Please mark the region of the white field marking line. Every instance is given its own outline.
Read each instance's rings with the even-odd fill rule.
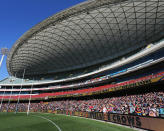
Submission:
[[[32,115],[30,116],[33,116],[38,117],[46,120],[53,124],[55,127],[56,125],[56,128],[60,131],[62,131],[60,127],[55,123],[49,119],[42,116]]]
[[[94,119],[90,118],[80,117],[76,116],[72,116],[63,114],[54,114],[56,115],[62,115],[70,117],[76,117],[82,119],[87,119],[95,121],[103,122],[104,123],[113,124],[114,125],[123,127],[131,129],[138,131],[148,131],[145,129],[141,129],[136,127],[132,127],[132,129],[130,126],[122,125],[117,123],[113,123],[108,121],[108,122]],[[38,112],[35,114],[52,114],[54,113],[44,113]],[[18,112],[21,113],[27,113],[25,112]],[[36,113],[32,112],[30,112],[34,114]]]
[[[100,120],[93,119],[91,118],[87,118],[83,117],[73,116],[62,114],[54,114],[57,115],[62,115],[72,117],[76,117],[82,119],[86,119],[100,122],[107,123],[113,125],[119,126],[131,129],[137,131],[148,131],[146,129],[142,129],[134,127],[132,127],[128,126],[115,123],[109,122],[108,120],[108,122]]]

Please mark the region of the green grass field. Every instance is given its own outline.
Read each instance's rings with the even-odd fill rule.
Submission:
[[[129,131],[133,129],[131,129],[114,125],[105,122],[101,122],[93,120],[82,118],[68,116],[62,115],[48,114],[32,113],[28,116],[24,113],[20,113],[16,114],[12,113],[0,113],[0,131]]]

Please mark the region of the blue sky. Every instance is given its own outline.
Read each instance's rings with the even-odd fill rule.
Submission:
[[[87,0],[0,0],[0,48],[7,47],[7,48],[11,48],[12,46],[19,37],[20,37],[28,30],[33,26],[50,16],[60,11]],[[0,69],[0,80],[1,80],[8,76],[7,70],[6,67],[6,56]]]

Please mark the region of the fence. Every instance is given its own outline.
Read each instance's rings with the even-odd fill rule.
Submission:
[[[58,110],[56,111],[52,111],[50,110],[47,112],[52,113],[59,114],[63,114],[67,115],[83,117],[88,118],[100,120],[110,122],[116,123],[129,126],[134,127],[145,129],[159,131],[163,131],[164,127],[164,118],[150,117],[146,117],[131,115],[115,114],[111,113],[95,112],[81,112],[65,111]]]

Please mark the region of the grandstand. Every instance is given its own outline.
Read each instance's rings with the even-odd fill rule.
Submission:
[[[164,0],[152,0],[148,1],[144,0],[92,0],[80,4],[65,10],[46,19],[32,28],[16,41],[7,57],[7,68],[10,76],[0,81],[0,98],[1,102],[0,109],[1,112],[36,112],[62,114],[89,118],[112,122],[139,128],[143,128],[149,130],[159,130],[164,129],[162,122],[164,122],[164,32]],[[146,124],[152,121],[152,125]]]

